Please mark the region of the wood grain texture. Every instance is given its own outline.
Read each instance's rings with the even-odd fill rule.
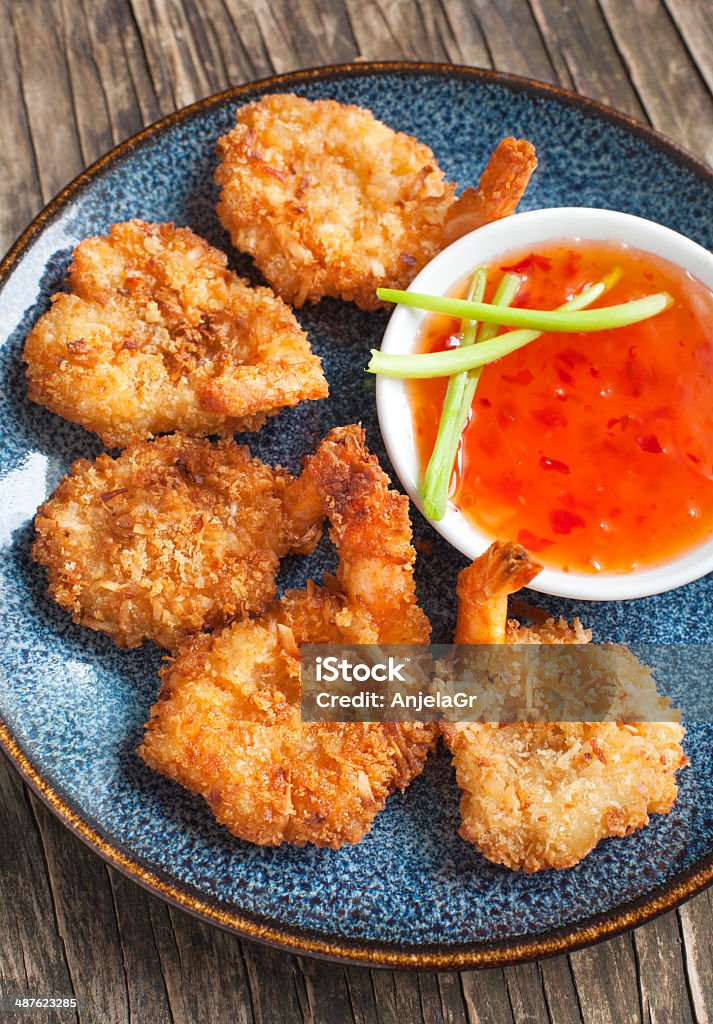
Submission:
[[[565,7],[557,0],[532,0],[533,11],[544,38],[549,42],[551,59],[560,84],[640,119],[644,117],[645,113],[627,68],[597,0],[580,0]]]
[[[713,90],[713,13],[710,3],[699,0],[666,0],[668,10],[678,29],[696,67],[707,84],[709,90]]]
[[[6,248],[46,200],[103,151],[164,113],[228,86],[296,68],[357,59],[400,58],[446,60],[509,71],[570,87],[652,123],[703,157],[713,160],[713,6],[704,0],[348,0],[3,0],[4,47],[0,47],[0,147],[4,162],[0,185],[0,247]],[[239,1024],[504,1024],[713,1024],[713,901],[709,892],[634,933],[574,954],[516,968],[457,974],[403,974],[334,965],[292,956],[241,941],[164,905],[109,869],[54,820],[0,760],[0,991],[80,996],[80,1010],[45,1019],[108,1024],[233,1021]]]
[[[602,8],[648,117],[654,126],[709,162],[713,164],[713,132],[702,127],[713,123],[713,98],[676,27],[675,23],[661,0],[600,0]],[[711,19],[711,7],[707,0],[698,5],[708,9]]]

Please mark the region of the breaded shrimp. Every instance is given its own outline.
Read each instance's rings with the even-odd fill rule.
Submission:
[[[37,513],[35,521],[37,536],[32,551],[34,559],[47,567],[50,593],[76,622],[110,635],[120,647],[134,647],[149,639],[172,650],[186,634],[205,628],[216,628],[250,612],[261,612],[276,593],[275,578],[280,558],[292,551],[310,551],[319,539],[322,510],[304,506],[303,483],[279,467],[275,469],[251,458],[249,450],[229,439],[216,443],[177,434],[130,446],[116,460],[103,453],[94,463],[80,459]]]
[[[41,317],[26,340],[25,351],[30,399],[98,434],[108,447],[117,447],[175,430],[198,436],[259,429],[268,415],[306,399],[325,398],[328,389],[319,360],[289,308],[267,288],[253,288],[227,268],[227,257],[188,229],[134,220],[112,226],[108,236],[85,239],[76,247],[69,273],[69,293],[55,294],[51,309]]]
[[[648,813],[669,813],[677,796],[676,771],[688,763],[680,744],[684,733],[677,721],[635,723],[605,721],[588,723],[443,724],[442,731],[453,755],[458,785],[462,789],[460,834],[492,861],[527,872],[574,866],[605,837],[626,835],[648,823]],[[460,643],[588,643],[590,635],[576,619],[571,627],[562,620],[527,628],[507,619],[507,596],[534,577],[541,568],[525,550],[513,544],[497,542],[460,575],[458,583],[459,608],[456,640]],[[647,700],[654,685],[650,673],[628,652],[620,650],[625,670]],[[662,711],[667,711],[665,700],[657,699]]]
[[[218,142],[220,161],[215,177],[222,190],[217,212],[237,248],[250,254],[276,292],[297,307],[328,295],[352,301],[365,310],[379,307],[376,290],[379,286],[405,288],[435,254],[464,233],[514,212],[536,165],[534,149],[527,140],[504,139],[492,155],[477,189],[467,189],[456,199],[456,185],[447,182],[428,146],[381,123],[367,110],[329,100],[312,101],[290,94],[271,94],[238,109],[236,127]]]
[[[308,723],[301,722],[299,645],[306,643],[428,643],[430,624],[416,604],[408,499],[389,489],[389,480],[365,448],[363,432],[356,425],[332,430],[308,464],[302,477],[333,524],[331,535],[341,559],[336,579],[327,578],[323,587],[310,582],[305,590],[288,592],[261,617],[234,624],[217,633],[189,638],[162,671],[162,690],[148,722],[140,753],[148,765],[206,799],[217,819],[236,836],[261,845],[306,844],[336,848],[362,839],[393,789],[404,789],[421,770],[436,738],[436,727],[418,724]]]

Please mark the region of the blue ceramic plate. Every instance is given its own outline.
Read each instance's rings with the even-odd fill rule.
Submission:
[[[691,760],[675,810],[626,840],[607,840],[576,869],[527,877],[490,864],[458,837],[458,795],[448,757],[437,754],[405,795],[392,796],[369,836],[356,847],[340,850],[264,849],[235,840],[213,821],[202,801],[149,771],[134,753],[157,688],[160,652],[150,645],[132,652],[121,652],[106,638],[78,627],[48,598],[43,573],[30,559],[33,514],[75,458],[100,452],[96,437],[28,402],[20,356],[25,335],[61,284],[75,243],[131,216],[188,225],[228,252],[231,249],[215,213],[214,143],[233,123],[235,106],[274,89],[365,105],[383,120],[429,143],[450,180],[473,185],[490,151],[503,134],[523,135],[536,143],[540,164],[520,209],[579,204],[623,210],[662,222],[710,248],[713,244],[713,174],[674,145],[618,114],[546,86],[485,72],[439,66],[363,65],[304,72],[233,90],[173,115],[119,147],[69,186],[24,234],[2,266],[0,314],[5,340],[0,352],[2,447],[0,455],[1,581],[4,615],[0,691],[0,738],[7,754],[62,818],[111,863],[168,900],[245,935],[303,952],[391,966],[456,967],[510,962],[576,947],[641,922],[699,890],[713,878],[713,727],[690,722],[685,745]],[[388,317],[329,300],[298,313],[330,378],[331,398],[283,412],[248,441],[258,457],[294,466],[333,425],[363,420],[371,447],[388,466],[376,419],[373,384],[363,373],[369,347],[378,345]],[[686,642],[709,639],[713,592],[710,577],[667,595],[630,603],[580,606],[537,596],[537,602],[568,617],[579,613],[600,639]],[[417,583],[437,639],[449,640],[454,623],[454,585],[463,560],[414,512],[415,535],[434,544],[434,555],[420,557]],[[312,557],[285,562],[280,585],[300,586],[333,565],[327,542]],[[233,255],[235,266],[256,279],[250,263]]]

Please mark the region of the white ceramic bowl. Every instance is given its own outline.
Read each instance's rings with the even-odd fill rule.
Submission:
[[[433,259],[414,280],[410,290],[442,296],[473,267],[504,253],[557,238],[572,237],[595,240],[617,240],[667,259],[684,268],[713,290],[713,254],[687,238],[657,223],[615,211],[577,207],[545,209],[513,216],[485,226],[459,239]],[[680,557],[661,566],[624,574],[588,574],[544,569],[529,586],[533,589],[556,596],[586,600],[608,600],[637,598],[671,590],[713,571],[713,538]],[[424,509],[418,489],[419,469],[412,428],[412,419],[402,380],[378,377],[376,389],[378,417],[388,453],[404,487],[422,513]],[[493,539],[476,528],[450,502],[443,520],[431,524],[456,548],[471,559],[482,553]],[[431,314],[401,306],[394,309],[381,345],[382,353],[412,353],[422,321]]]

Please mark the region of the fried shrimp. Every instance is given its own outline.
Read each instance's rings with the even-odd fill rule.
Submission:
[[[236,127],[219,140],[216,179],[222,190],[217,212],[237,248],[250,254],[276,292],[297,307],[328,295],[352,301],[366,310],[379,307],[375,292],[378,286],[405,288],[435,254],[464,233],[514,212],[537,163],[532,145],[525,140],[504,139],[493,153],[477,188],[469,188],[457,199],[455,185],[446,181],[431,150],[424,144],[379,122],[368,110],[328,100],[311,101],[291,94],[272,94],[238,109]]]
[[[215,815],[235,836],[263,845],[295,844],[337,848],[362,839],[393,789],[404,789],[421,770],[436,738],[436,727],[417,724],[309,723],[301,722],[299,645],[306,643],[428,643],[430,624],[416,603],[408,499],[392,490],[376,459],[367,453],[361,428],[351,426],[332,430],[309,462],[301,479],[332,524],[331,536],[341,558],[337,578],[327,578],[323,587],[310,582],[304,591],[289,591],[261,617],[234,624],[217,633],[188,638],[162,672],[162,689],[145,732],[140,754],[151,767],[205,798]]]
[[[303,400],[325,397],[328,389],[319,360],[289,308],[267,288],[253,288],[227,268],[227,257],[188,229],[134,220],[112,226],[108,236],[85,239],[76,247],[69,273],[69,293],[55,294],[51,309],[41,317],[27,338],[25,352],[30,399],[98,434],[108,447],[119,447],[176,429],[197,436],[259,429],[267,416]]]
[[[149,639],[172,650],[183,637],[200,629],[219,627],[246,613],[262,611],[275,594],[275,577],[281,557],[292,551],[311,551],[319,537],[322,512],[304,501],[303,484],[281,468],[274,469],[251,457],[248,449],[230,440],[214,443],[177,434],[130,446],[116,460],[104,453],[93,463],[80,459],[37,513],[33,559],[47,567],[50,593],[81,624],[108,634],[121,647],[134,647]]]
[[[589,853],[602,838],[626,835],[646,824],[650,813],[669,813],[677,796],[676,771],[688,763],[681,747],[683,729],[676,721],[635,723],[602,721],[537,724],[518,722],[506,724],[449,723],[441,727],[454,759],[458,784],[461,789],[461,836],[476,845],[489,860],[526,872],[573,866]],[[522,547],[498,541],[459,576],[457,642],[473,644],[524,643],[587,643],[591,637],[576,619],[572,626],[561,620],[527,628],[507,619],[507,597],[534,577],[541,568]],[[629,652],[624,652],[626,671],[648,700],[654,685],[651,675]],[[658,697],[658,706],[665,712],[667,703]]]

